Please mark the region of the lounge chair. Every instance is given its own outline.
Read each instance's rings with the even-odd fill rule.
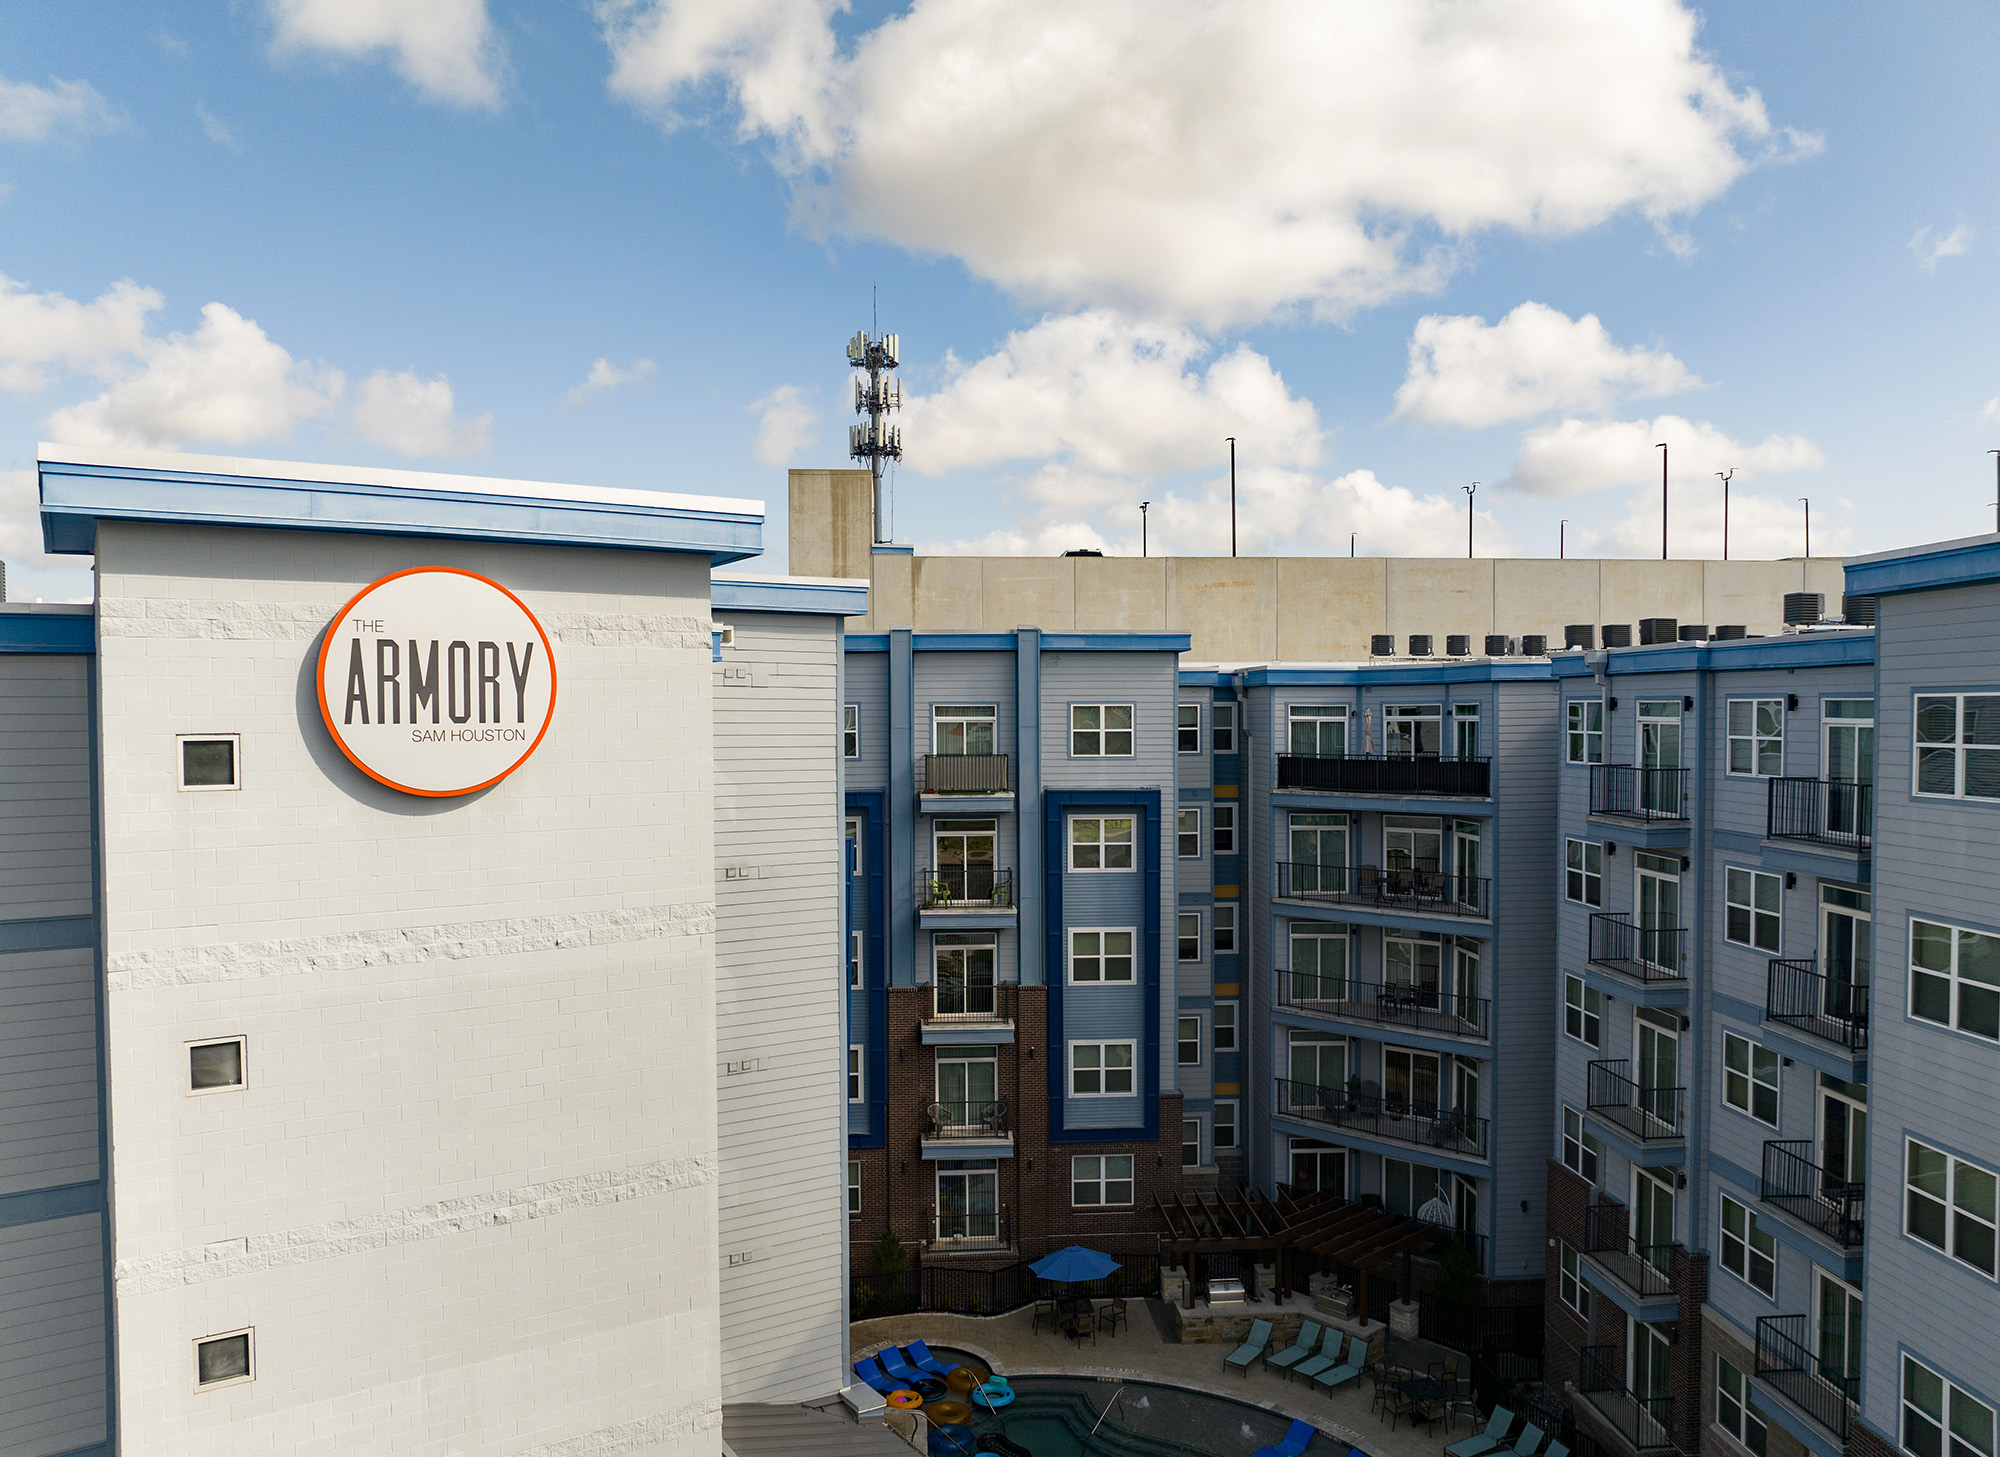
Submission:
[[[852,1369],[862,1382],[876,1392],[885,1396],[897,1391],[908,1389],[905,1383],[890,1378],[877,1364],[874,1358],[868,1357],[853,1363]]]
[[[1338,1364],[1344,1340],[1342,1333],[1331,1327],[1327,1327],[1324,1332],[1321,1354],[1309,1357],[1295,1364],[1290,1370],[1290,1375],[1309,1380],[1320,1372]]]
[[[1293,1345],[1266,1358],[1267,1368],[1287,1369],[1313,1353],[1323,1336],[1323,1327],[1311,1320],[1304,1320],[1300,1333]]]
[[[1250,1367],[1266,1353],[1272,1331],[1272,1323],[1267,1320],[1254,1320],[1247,1340],[1225,1358],[1225,1369],[1237,1368],[1246,1379]]]
[[[1359,1377],[1367,1367],[1369,1344],[1357,1336],[1350,1336],[1346,1360],[1341,1364],[1318,1373],[1313,1377],[1314,1385],[1326,1389],[1329,1394],[1347,1382]]]
[[[1569,1457],[1569,1451],[1565,1444],[1558,1440],[1551,1440],[1545,1450],[1543,1457]]]
[[[1484,1431],[1445,1447],[1445,1457],[1484,1457],[1504,1448],[1506,1436],[1513,1423],[1513,1413],[1502,1407],[1496,1406]]]
[[[948,1376],[952,1368],[937,1360],[931,1353],[924,1340],[914,1340],[902,1350],[910,1365],[921,1371],[932,1374],[941,1379]]]
[[[900,1349],[892,1345],[875,1354],[876,1358],[890,1376],[902,1382],[904,1387],[914,1389],[918,1381],[927,1379],[927,1373],[913,1369],[904,1359]]]
[[[1538,1426],[1528,1423],[1511,1449],[1516,1457],[1535,1457],[1545,1435]]]
[[[1254,1453],[1252,1457],[1300,1457],[1317,1433],[1317,1429],[1306,1421],[1294,1419],[1284,1437],[1276,1444],[1264,1447]]]

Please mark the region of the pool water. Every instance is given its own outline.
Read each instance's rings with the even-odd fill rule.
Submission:
[[[970,1425],[975,1435],[997,1432],[1035,1457],[1082,1457],[1087,1436],[1089,1457],[1248,1457],[1260,1448],[1277,1443],[1289,1428],[1291,1419],[1251,1404],[1172,1387],[1133,1382],[1121,1383],[1078,1378],[1025,1376],[1010,1379],[1017,1395],[1014,1403],[997,1411],[976,1410]],[[1345,1457],[1348,1445],[1322,1434],[1308,1447],[1308,1457]],[[953,1359],[937,1351],[940,1360]]]

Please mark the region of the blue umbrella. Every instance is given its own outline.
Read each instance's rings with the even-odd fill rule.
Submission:
[[[1072,1245],[1047,1256],[1029,1266],[1032,1272],[1043,1279],[1060,1283],[1079,1283],[1100,1279],[1121,1268],[1120,1263],[1099,1252]]]

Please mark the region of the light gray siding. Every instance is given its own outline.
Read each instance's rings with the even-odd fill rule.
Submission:
[[[0,1457],[45,1457],[96,1444],[106,1439],[106,1340],[102,1217],[90,1214],[0,1229],[0,1385]]]
[[[845,662],[844,702],[859,707],[859,757],[846,762],[846,786],[851,789],[881,789],[888,783],[888,726],[887,693],[889,657],[888,653],[848,653]]]
[[[97,1039],[93,951],[84,949],[0,955],[0,1106],[7,1114],[0,1122],[0,1195],[95,1181],[100,1171]]]
[[[87,658],[22,656],[0,660],[0,845],[0,919],[91,915],[92,911],[90,748],[88,728]]]

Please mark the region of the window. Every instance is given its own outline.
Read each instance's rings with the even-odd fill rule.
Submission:
[[[1725,1032],[1723,1040],[1724,1060],[1724,1102],[1775,1129],[1779,1122],[1779,1054],[1733,1033]]]
[[[842,745],[843,757],[847,759],[856,759],[860,756],[859,733],[859,705],[849,704],[843,706],[842,733]]]
[[[1071,857],[1070,868],[1074,871],[1128,871],[1134,868],[1134,820],[1130,818],[1075,817],[1070,820]]]
[[[1781,920],[1782,882],[1778,875],[1730,867],[1726,871],[1726,905],[1725,938],[1733,943],[1751,946],[1774,955],[1781,954]]]
[[[1384,752],[1392,757],[1434,757],[1441,755],[1442,737],[1442,710],[1440,705],[1387,705],[1383,710]]]
[[[1218,1100],[1214,1105],[1214,1124],[1213,1143],[1216,1150],[1235,1150],[1238,1145],[1237,1131],[1239,1106],[1236,1100]]]
[[[1213,852],[1217,855],[1234,854],[1236,850],[1236,821],[1237,809],[1234,804],[1217,803],[1212,806],[1212,822]]]
[[[1385,1157],[1382,1161],[1385,1204],[1391,1213],[1412,1217],[1440,1193],[1439,1171],[1434,1167]]]
[[[2000,1039],[2000,938],[1931,922],[1911,920],[1911,977],[1910,1010],[1913,1017],[1989,1039]]]
[[[240,1089],[246,1086],[245,1037],[189,1043],[189,1095]]]
[[[1994,1457],[1995,1417],[1994,1410],[1906,1354],[1903,1358],[1901,1446],[1915,1457]]]
[[[1198,859],[1201,853],[1201,811],[1197,808],[1190,809],[1184,808],[1177,811],[1177,858]]]
[[[1177,727],[1176,734],[1177,752],[1184,754],[1195,754],[1201,751],[1201,712],[1199,704],[1183,703],[1177,705]]]
[[[996,712],[993,705],[933,705],[933,753],[941,756],[992,755],[996,752],[995,739]]]
[[[863,1094],[863,1066],[864,1048],[859,1045],[849,1045],[847,1057],[847,1095],[849,1103],[859,1103],[865,1101]]]
[[[1777,1253],[1775,1238],[1759,1226],[1756,1214],[1725,1194],[1721,1199],[1721,1264],[1724,1269],[1742,1279],[1767,1297],[1775,1298]]]
[[[1079,1155],[1072,1158],[1072,1207],[1087,1207],[1129,1205],[1134,1202],[1133,1159],[1131,1155]]]
[[[1920,795],[2000,799],[2000,695],[1919,695],[1916,700],[1915,725],[1915,792]]]
[[[1201,1163],[1201,1127],[1199,1119],[1183,1119],[1181,1126],[1181,1167],[1186,1168],[1199,1167]]]
[[[1463,760],[1473,760],[1479,758],[1479,723],[1480,705],[1474,703],[1454,705],[1452,712],[1454,739],[1453,751],[1456,758]]]
[[[850,933],[850,945],[848,965],[848,984],[850,988],[859,988],[862,984],[862,932],[855,931]]]
[[[1991,1278],[1996,1275],[1996,1175],[1911,1139],[1906,1141],[1906,1190],[1905,1233],[1967,1264]]]
[[[1075,705],[1071,707],[1072,756],[1130,756],[1134,753],[1133,710],[1132,705]]]
[[[1201,952],[1201,918],[1198,912],[1177,914],[1177,960],[1183,962],[1199,961]]]
[[[1346,1088],[1347,1082],[1347,1046],[1344,1038],[1293,1029],[1289,1035],[1289,1107],[1314,1107],[1322,1101],[1322,1090]]]
[[[938,1048],[935,1070],[935,1100],[944,1110],[944,1121],[951,1126],[968,1131],[988,1127],[993,1106],[998,1096],[998,1047],[965,1045]]]
[[[1565,1242],[1558,1240],[1559,1258],[1559,1299],[1587,1323],[1590,1317],[1591,1289],[1581,1279],[1581,1262],[1579,1252]]]
[[[1581,977],[1565,975],[1565,1030],[1568,1035],[1595,1048],[1601,1048],[1602,993],[1586,985]]]
[[[1768,1426],[1755,1404],[1754,1389],[1739,1368],[1717,1356],[1716,1424],[1757,1457],[1765,1457],[1767,1450]]]
[[[1219,903],[1213,907],[1213,950],[1217,953],[1234,953],[1236,949],[1236,935],[1238,907],[1231,903]]]
[[[852,874],[858,876],[863,873],[865,840],[864,835],[864,817],[855,815],[845,816],[844,834],[846,840],[852,843]]]
[[[1732,699],[1727,702],[1727,773],[1731,775],[1752,775],[1762,777],[1779,777],[1783,772],[1784,699]]]
[[[1567,703],[1566,762],[1577,764],[1598,764],[1603,763],[1604,705],[1602,700],[1577,700]]]
[[[1070,934],[1070,981],[1074,984],[1112,983],[1129,984],[1134,981],[1134,949],[1137,931],[1130,929],[1073,929]]]
[[[252,1330],[245,1329],[198,1339],[195,1343],[195,1386],[198,1391],[248,1382],[254,1378]]]
[[[1566,1106],[1563,1110],[1562,1163],[1594,1186],[1598,1182],[1599,1147],[1597,1138],[1584,1128],[1581,1115]]]
[[[1321,757],[1342,757],[1345,753],[1347,736],[1348,710],[1344,705],[1295,705],[1288,708],[1289,728],[1289,753],[1296,756]]]
[[[1565,895],[1569,900],[1594,907],[1602,907],[1602,844],[1575,839],[1567,839]]]
[[[851,1215],[859,1214],[861,1210],[861,1164],[859,1160],[850,1159],[847,1164],[847,1212]]]
[[[177,736],[177,788],[183,791],[235,790],[240,788],[238,769],[240,735]]]
[[[1177,1018],[1177,1061],[1179,1066],[1199,1066],[1202,1060],[1202,1025],[1200,1015],[1184,1015]]]
[[[1219,1052],[1229,1052],[1237,1050],[1237,1022],[1238,1004],[1233,1001],[1215,1002],[1213,1007],[1214,1029],[1214,1049]]]
[[[991,933],[936,933],[932,936],[935,1016],[973,1020],[998,1016],[997,976],[997,937]]]
[[[1128,1096],[1134,1092],[1135,1043],[1128,1041],[1114,1042],[1078,1042],[1070,1044],[1071,1095],[1077,1097]]]
[[[1218,703],[1211,706],[1213,752],[1217,754],[1232,754],[1236,753],[1236,705],[1232,703]]]

